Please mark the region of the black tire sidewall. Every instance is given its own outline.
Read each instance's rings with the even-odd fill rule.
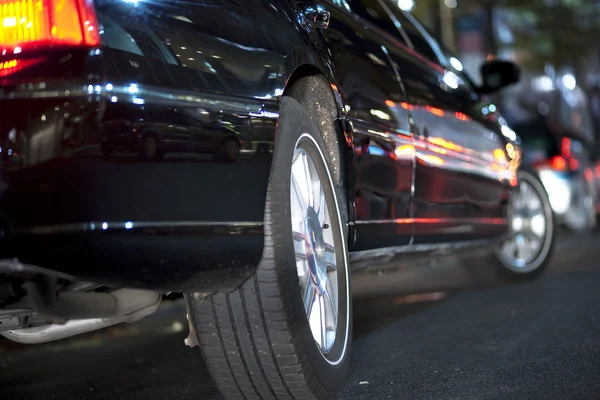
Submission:
[[[301,340],[296,346],[298,355],[305,354],[309,361],[308,368],[312,368],[324,387],[331,391],[337,391],[344,386],[350,365],[350,354],[352,331],[352,314],[349,281],[347,266],[346,241],[344,236],[346,219],[341,216],[340,202],[347,200],[336,193],[337,207],[333,207],[335,184],[331,185],[328,179],[332,179],[331,171],[326,165],[331,165],[331,161],[327,153],[325,144],[317,127],[309,115],[296,100],[285,96],[281,102],[279,119],[273,159],[269,194],[272,220],[271,229],[275,239],[274,256],[284,293],[290,293],[289,300],[294,311],[295,324]],[[336,244],[336,260],[346,260],[338,269],[339,314],[338,318],[338,336],[335,344],[330,353],[335,352],[337,346],[343,345],[343,336],[346,336],[345,352],[343,357],[337,365],[333,365],[326,361],[314,341],[304,309],[295,260],[291,221],[290,198],[291,165],[296,145],[303,134],[308,134],[312,140],[305,138],[300,140],[307,140],[305,149],[311,156],[322,182],[335,236],[344,243],[342,250]],[[330,178],[326,178],[328,169]]]

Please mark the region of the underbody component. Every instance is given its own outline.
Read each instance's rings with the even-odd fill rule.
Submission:
[[[0,326],[0,335],[17,342],[27,344],[43,343],[60,339],[125,322],[135,322],[155,312],[161,304],[162,296],[161,292],[147,290],[126,288],[109,291],[89,291],[95,287],[88,283],[73,282],[73,277],[57,276],[54,272],[37,267],[22,264],[17,260],[0,260],[0,273],[26,280],[22,284],[27,296],[16,304],[0,309],[0,317],[3,326]]]
[[[117,315],[106,318],[94,318],[70,320],[63,324],[53,324],[29,328],[5,331],[0,333],[3,336],[13,341],[25,344],[35,344],[48,342],[107,327],[123,322],[135,322],[155,312],[158,308],[161,302],[162,297],[160,293],[152,291],[133,289],[121,289],[108,294],[113,297],[116,304]]]

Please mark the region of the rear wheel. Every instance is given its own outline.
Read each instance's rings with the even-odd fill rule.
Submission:
[[[296,100],[285,96],[282,101],[265,214],[265,247],[262,260],[255,274],[238,289],[226,294],[218,294],[205,298],[200,294],[186,295],[190,317],[207,366],[220,391],[228,399],[329,399],[343,386],[350,366],[351,326],[351,305],[345,232],[346,218],[340,214],[339,201],[344,201],[336,191],[330,170],[331,161],[319,131],[309,115]]]
[[[232,138],[228,138],[223,141],[218,147],[213,154],[213,158],[217,161],[230,162],[236,160],[240,152],[240,146],[239,142]]]
[[[507,236],[500,244],[496,250],[495,257],[502,275],[510,279],[524,279],[536,277],[544,270],[550,259],[554,244],[555,232],[553,213],[547,194],[541,182],[533,175],[527,172],[519,171],[519,188],[513,194],[509,204],[509,216],[510,230]]]
[[[101,147],[102,154],[104,158],[109,158],[112,154],[114,150],[114,148],[103,144]]]
[[[157,136],[153,133],[148,133],[142,138],[142,142],[140,146],[140,153],[143,158],[147,160],[161,160],[165,156],[165,152],[160,149],[160,144]]]

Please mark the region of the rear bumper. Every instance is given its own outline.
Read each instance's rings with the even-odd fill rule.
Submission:
[[[262,225],[271,159],[271,153],[256,151],[251,144],[259,140],[273,142],[277,113],[266,111],[264,102],[210,94],[162,92],[158,89],[137,86],[135,95],[129,94],[127,86],[107,85],[85,85],[55,86],[46,83],[42,86],[30,85],[0,92],[0,159],[0,228],[3,232],[0,241],[0,258],[17,257],[24,262],[68,273],[79,278],[120,285],[178,290],[203,290],[233,283],[256,265],[261,257],[263,244]],[[218,162],[208,155],[182,149],[158,161],[145,161],[139,154],[115,153],[107,157],[102,154],[102,127],[108,121],[108,105],[120,108],[119,116],[135,119],[137,107],[156,110],[183,109],[227,121],[229,127],[234,126],[241,142],[249,144],[233,162]],[[256,136],[253,123],[262,126],[260,138]],[[211,135],[221,134],[213,129]]]

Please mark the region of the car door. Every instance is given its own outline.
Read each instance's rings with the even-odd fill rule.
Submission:
[[[412,225],[405,223],[410,216],[410,207],[414,158],[412,150],[412,141],[407,110],[400,106],[405,98],[396,74],[386,53],[386,43],[381,39],[383,32],[380,25],[392,22],[382,9],[378,15],[365,15],[364,9],[359,2],[340,1],[322,2],[331,14],[329,27],[321,32],[324,42],[323,51],[330,51],[335,60],[335,74],[338,80],[338,90],[344,101],[348,126],[353,132],[353,160],[355,174],[352,187],[354,203],[356,239],[353,250],[365,250],[382,247],[405,245],[412,239]]]
[[[493,236],[506,229],[505,206],[511,176],[504,142],[498,133],[486,120],[483,110],[487,110],[484,103],[469,80],[462,72],[462,67],[457,58],[452,59],[412,16],[399,10],[393,3],[386,0],[378,0],[388,9],[410,44],[410,48],[391,54],[407,94],[407,106],[415,122],[415,188],[412,206],[415,225],[415,244],[445,241],[465,240]]]

